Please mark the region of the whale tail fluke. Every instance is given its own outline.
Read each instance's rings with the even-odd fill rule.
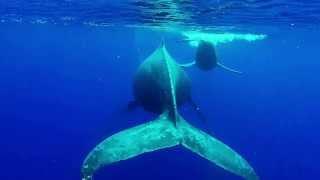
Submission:
[[[258,178],[251,167],[246,160],[222,142],[194,127],[189,124],[179,115],[179,120],[176,125],[170,118],[170,116],[167,111],[155,120],[117,133],[107,138],[99,144],[89,153],[84,162],[82,168],[83,180],[91,180],[95,171],[104,166],[120,161],[135,157],[144,153],[150,152],[179,145],[183,146],[206,159],[223,168],[238,175],[243,177],[247,180],[257,180]]]
[[[113,163],[131,158],[140,155],[144,153],[151,152],[160,149],[167,148],[175,146],[179,144],[179,136],[177,130],[172,121],[168,119],[168,113],[160,115],[156,120],[131,128],[122,131],[111,136],[107,138],[95,147],[88,155],[85,160],[83,164],[82,169],[83,180],[91,180],[95,171],[102,167]]]
[[[257,180],[259,179],[253,169],[246,160],[239,155],[239,154],[223,143],[215,138],[204,132],[199,129],[195,128],[185,121],[181,121],[180,126],[181,133],[183,138],[182,145],[188,149],[224,169],[242,177],[247,180]]]

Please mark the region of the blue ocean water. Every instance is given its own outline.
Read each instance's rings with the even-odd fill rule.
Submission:
[[[26,1],[10,0],[0,2],[0,117],[1,121],[0,132],[0,179],[8,180],[51,179],[68,180],[81,179],[81,165],[88,152],[105,138],[119,131],[154,119],[156,115],[144,111],[140,108],[132,112],[126,111],[128,102],[132,100],[132,81],[139,64],[165,39],[168,50],[179,62],[185,62],[193,58],[196,49],[183,40],[180,33],[169,31],[168,27],[185,31],[194,30],[215,33],[245,33],[266,34],[267,38],[251,42],[240,40],[216,45],[217,56],[223,63],[245,72],[239,76],[217,68],[206,73],[194,67],[186,70],[192,81],[192,96],[208,120],[208,124],[203,124],[189,105],[183,106],[180,111],[186,120],[201,129],[214,132],[215,136],[233,148],[249,161],[261,179],[319,179],[320,175],[318,151],[320,151],[319,135],[320,121],[319,105],[320,95],[319,61],[320,23],[320,4],[316,1],[195,1],[120,1],[116,2],[100,0],[90,1],[30,0]],[[180,146],[147,154],[106,167],[97,172],[94,179],[154,179],[204,179],[235,180],[240,178],[212,164]]]

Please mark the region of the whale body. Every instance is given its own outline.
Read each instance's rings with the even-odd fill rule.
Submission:
[[[224,169],[248,180],[257,180],[259,179],[254,170],[245,159],[232,149],[219,140],[200,130],[189,124],[178,112],[178,106],[188,100],[190,93],[190,85],[191,83],[186,74],[180,66],[170,55],[163,44],[152,53],[140,66],[135,77],[134,84],[134,94],[136,99],[146,110],[160,114],[155,120],[121,131],[109,137],[104,140],[91,150],[85,159],[82,166],[82,180],[92,180],[95,172],[105,166],[140,155],[162,149],[177,146],[181,146],[186,148]]]

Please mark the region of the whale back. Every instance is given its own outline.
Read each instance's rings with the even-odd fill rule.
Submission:
[[[191,85],[189,79],[184,71],[169,54],[164,45],[162,45],[151,54],[139,67],[134,79],[133,88],[135,100],[147,111],[156,113],[160,114],[168,110],[173,113],[176,113],[177,106],[179,106],[186,102],[190,97]]]

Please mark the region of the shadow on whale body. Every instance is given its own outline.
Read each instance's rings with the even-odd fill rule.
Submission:
[[[169,147],[180,146],[184,147],[224,169],[242,177],[247,180],[257,180],[259,179],[254,170],[245,159],[229,147],[220,141],[206,133],[190,125],[178,112],[178,106],[189,101],[191,94],[191,83],[187,75],[182,68],[170,55],[163,44],[153,52],[140,66],[134,79],[133,87],[135,100],[146,110],[159,114],[159,117],[152,121],[119,132],[107,138],[99,144],[88,154],[83,163],[82,168],[82,180],[91,180],[95,172],[102,167],[146,153]]]

